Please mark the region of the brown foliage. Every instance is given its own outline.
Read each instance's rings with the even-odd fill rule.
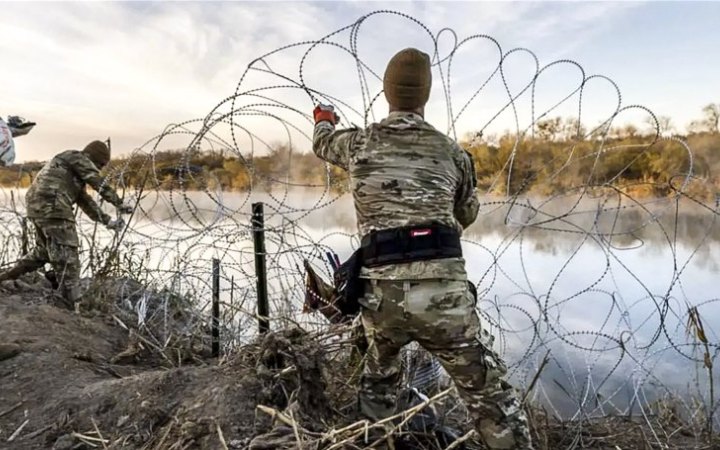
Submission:
[[[689,177],[695,178],[693,195],[713,197],[720,180],[712,176],[720,167],[720,133],[709,131],[696,132],[667,139],[660,138],[649,130],[644,134],[631,125],[588,133],[576,120],[555,118],[539,122],[534,134],[519,137],[510,133],[488,140],[476,139],[462,144],[474,157],[479,189],[488,193],[507,195],[530,193],[545,195],[589,189],[610,187],[639,195],[667,195],[672,193]],[[120,186],[166,190],[173,189],[220,189],[232,191],[246,191],[252,189],[270,189],[275,185],[330,186],[334,189],[347,189],[347,176],[340,169],[327,165],[311,152],[293,149],[285,145],[276,145],[269,153],[261,156],[239,155],[233,151],[164,150],[151,154],[134,154],[113,160],[106,171]],[[27,188],[43,163],[33,162],[0,169],[0,186]],[[679,142],[673,139],[685,140],[690,151]]]

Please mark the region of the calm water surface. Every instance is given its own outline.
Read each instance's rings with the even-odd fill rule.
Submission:
[[[477,307],[496,338],[496,349],[506,357],[515,383],[528,384],[546,354],[549,359],[533,395],[566,416],[582,406],[587,411],[624,411],[635,397],[651,399],[668,391],[707,396],[708,386],[701,351],[687,331],[688,308],[697,306],[710,343],[713,360],[720,327],[720,306],[716,287],[720,268],[720,232],[713,209],[667,200],[646,200],[640,208],[632,203],[570,198],[524,200],[512,205],[497,198],[485,198],[478,221],[465,233],[463,247],[470,279],[477,284],[482,298]],[[203,193],[151,193],[144,198],[119,246],[147,269],[154,284],[173,284],[209,300],[210,259],[219,258],[222,263],[222,300],[249,311],[254,309],[255,284],[252,240],[249,226],[251,202],[265,202],[269,281],[275,317],[290,317],[310,327],[320,326],[321,318],[299,314],[303,298],[302,260],[307,259],[329,278],[324,252],[330,248],[345,259],[357,244],[351,198],[320,191],[300,190],[273,194]],[[8,209],[9,199],[5,191],[0,234],[6,247],[4,259],[11,259],[18,247],[16,219]],[[83,256],[87,257],[93,225],[82,220]],[[95,236],[100,245],[113,245],[113,237],[101,229]],[[22,193],[16,197],[16,209],[22,214]]]

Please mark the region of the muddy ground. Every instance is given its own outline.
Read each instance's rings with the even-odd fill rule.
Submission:
[[[191,337],[175,340],[163,350],[132,326],[132,315],[121,307],[133,304],[120,296],[128,296],[127,282],[103,285],[105,306],[78,313],[55,306],[54,294],[45,280],[37,276],[0,285],[0,449],[254,449],[293,449],[365,448],[384,434],[377,428],[364,429],[356,424],[359,419],[354,402],[353,354],[333,347],[333,355],[328,350],[327,341],[295,329],[272,334],[219,360],[211,358],[205,348],[206,339]],[[536,411],[531,415],[538,449],[588,448],[607,449],[701,449],[720,448],[694,429],[675,421],[671,414],[650,419],[655,425],[652,429],[641,421],[624,418],[605,418],[592,421],[563,423]],[[437,449],[449,446],[436,433],[424,434],[403,429],[394,431],[394,446],[399,449]],[[469,431],[469,423],[458,410],[455,397],[446,396],[433,407],[458,437]],[[482,449],[479,443],[469,439],[453,448]],[[666,434],[658,437],[658,429]]]

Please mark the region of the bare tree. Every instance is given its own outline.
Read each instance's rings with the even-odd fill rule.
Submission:
[[[566,118],[563,123],[562,128],[563,138],[569,140],[580,140],[584,139],[587,133],[587,129],[583,125],[577,118]]]
[[[538,134],[541,139],[548,140],[555,140],[559,135],[562,130],[562,117],[554,117],[556,118],[547,119],[539,121],[536,124]]]
[[[635,125],[631,124],[626,124],[619,132],[619,136],[621,139],[628,138],[633,138],[637,136],[638,136],[639,132],[638,128]]]
[[[702,111],[705,116],[703,122],[707,130],[713,133],[720,133],[720,103],[712,103],[705,106]]]
[[[703,132],[705,127],[703,121],[698,120],[694,120],[690,122],[690,123],[687,127],[687,132],[691,134]]]
[[[674,126],[670,117],[666,116],[650,116],[646,118],[645,122],[649,129],[649,133],[652,134],[658,133],[661,135],[671,134],[674,130]]]

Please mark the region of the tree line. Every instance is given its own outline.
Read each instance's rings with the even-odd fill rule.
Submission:
[[[704,107],[702,119],[692,122],[684,134],[676,133],[670,117],[651,118],[640,126],[631,124],[611,127],[600,125],[591,131],[575,119],[555,117],[538,121],[532,129],[521,135],[508,132],[499,135],[485,136],[469,134],[459,142],[474,158],[479,190],[500,195],[530,193],[546,195],[582,189],[618,189],[636,195],[668,195],[681,186],[691,171],[695,177],[683,189],[691,189],[695,195],[714,196],[720,181],[712,175],[720,170],[720,104],[711,104]],[[129,187],[152,189],[222,189],[232,191],[245,191],[251,189],[268,189],[284,184],[295,186],[327,186],[339,190],[347,190],[347,176],[339,169],[328,166],[311,152],[291,149],[286,145],[275,145],[267,154],[260,156],[240,155],[230,150],[164,150],[151,154],[134,154],[113,159],[106,171],[113,182]],[[28,188],[34,176],[42,167],[41,162],[30,162],[0,169],[0,186]],[[684,143],[693,151],[690,155]]]

